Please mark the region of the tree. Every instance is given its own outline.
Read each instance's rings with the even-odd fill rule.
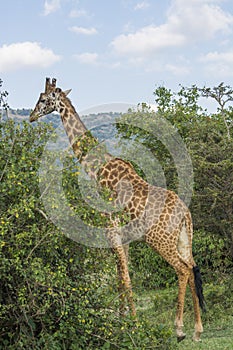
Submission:
[[[211,98],[215,100],[216,101],[218,105],[217,109],[218,115],[222,118],[226,128],[226,135],[229,140],[230,140],[231,136],[231,130],[233,123],[233,107],[231,106],[227,108],[227,106],[226,106],[229,102],[233,102],[233,90],[229,85],[225,85],[222,81],[218,86],[212,88],[206,87],[200,88],[199,91],[200,91],[202,96],[207,98]]]
[[[233,90],[222,83],[218,86],[213,88],[199,88],[194,85],[189,88],[181,87],[177,94],[163,86],[157,87],[154,93],[158,110],[157,114],[149,109],[143,115],[145,124],[150,118],[155,121],[159,116],[169,121],[179,132],[187,146],[193,162],[194,178],[194,190],[191,207],[195,230],[201,230],[207,234],[223,241],[225,246],[224,250],[218,256],[233,258],[233,201],[233,153],[232,130],[232,106],[225,106],[232,101]],[[166,180],[167,187],[177,192],[176,173],[176,167],[168,151],[154,136],[142,129],[136,128],[126,123],[127,119],[141,118],[139,109],[126,114],[119,120],[117,125],[119,133],[125,137],[139,141],[149,149],[162,166]],[[199,105],[199,97],[210,97],[215,99],[219,105],[216,113],[210,113]]]
[[[233,102],[233,92],[232,88],[221,83],[218,86],[211,88],[206,87],[198,89],[203,97],[214,99],[218,104],[216,113],[210,114],[202,120],[201,124],[191,130],[189,143],[192,155],[196,178],[193,205],[193,210],[197,228],[202,228],[219,236],[225,239],[226,245],[233,259],[233,200],[233,144],[232,137],[233,133],[232,126],[233,119],[232,106],[226,107],[227,103]]]
[[[6,91],[1,91],[0,89],[0,119],[1,121],[2,115],[1,111],[2,109],[6,111],[7,111],[8,107],[9,108],[8,104],[6,100],[8,95],[8,92]],[[1,89],[3,81],[0,78],[0,88]]]

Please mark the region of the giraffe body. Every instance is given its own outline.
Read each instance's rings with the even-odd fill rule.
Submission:
[[[136,315],[131,283],[128,268],[128,243],[133,240],[144,240],[150,247],[156,251],[173,267],[177,274],[179,283],[178,304],[175,323],[178,342],[186,337],[183,331],[183,312],[186,287],[189,283],[193,299],[195,319],[195,329],[193,340],[198,341],[203,330],[200,313],[200,305],[203,306],[203,298],[200,275],[193,258],[192,251],[192,240],[193,232],[191,215],[188,209],[181,199],[172,191],[150,185],[137,174],[131,164],[119,158],[115,158],[106,152],[99,157],[89,152],[92,148],[98,149],[98,142],[85,127],[67,96],[69,92],[56,88],[56,82],[54,78],[51,85],[50,79],[46,78],[45,93],[41,93],[38,103],[30,116],[30,121],[35,121],[40,117],[55,111],[59,112],[70,143],[76,156],[89,175],[97,181],[101,187],[107,187],[114,196],[114,206],[127,215],[129,219],[123,225],[119,225],[119,220],[110,216],[110,224],[106,231],[106,237],[111,248],[117,259],[117,268],[119,281],[120,313],[125,313],[125,301],[127,300],[132,316]]]

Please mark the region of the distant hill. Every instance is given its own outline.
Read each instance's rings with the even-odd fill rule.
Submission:
[[[81,119],[88,129],[92,131],[93,135],[99,139],[100,141],[104,139],[114,138],[116,132],[115,123],[116,118],[120,117],[121,113],[117,112],[104,112],[102,113],[96,113],[98,114],[92,113],[87,115],[83,115],[80,117]],[[30,109],[8,109],[7,115],[3,112],[3,119],[7,118],[13,119],[17,122],[29,121]],[[62,126],[61,118],[58,113],[52,113],[42,118],[41,120],[47,123],[51,123],[56,128]]]
[[[26,109],[22,108],[24,109],[19,109],[13,110],[15,109],[9,109],[8,111],[8,115],[9,117],[18,118],[27,118],[29,115],[31,110],[30,109]]]

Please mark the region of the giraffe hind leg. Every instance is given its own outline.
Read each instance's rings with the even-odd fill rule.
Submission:
[[[191,292],[193,301],[195,320],[195,331],[193,337],[193,341],[200,341],[200,336],[203,331],[203,329],[200,312],[200,307],[205,311],[205,307],[202,286],[202,282],[200,272],[198,267],[196,266],[192,256],[192,251],[189,245],[189,239],[186,228],[186,223],[184,223],[181,229],[179,236],[177,248],[179,254],[181,259],[185,262],[185,261],[189,261],[189,273],[188,282]]]
[[[185,299],[186,289],[188,281],[189,276],[189,272],[187,270],[185,271],[178,272],[177,271],[179,288],[178,293],[178,299],[176,316],[175,323],[177,338],[178,343],[184,339],[185,339],[186,335],[183,331],[183,316]]]
[[[200,309],[200,305],[203,306],[202,302],[201,304],[200,302],[200,298],[198,298],[197,292],[197,288],[195,280],[196,276],[195,278],[195,266],[194,269],[191,271],[189,279],[189,284],[191,291],[193,302],[194,307],[195,323],[195,329],[193,337],[193,340],[197,342],[201,340],[200,338],[202,331],[203,333],[203,328],[201,318]]]
[[[176,326],[177,340],[180,341],[184,339],[185,335],[183,332],[183,316],[185,297],[186,288],[188,283],[191,291],[193,302],[195,322],[195,329],[193,337],[193,340],[197,342],[200,341],[200,337],[202,332],[203,332],[203,328],[201,319],[200,308],[201,306],[205,311],[204,304],[204,300],[202,292],[202,288],[198,285],[202,283],[197,279],[200,279],[199,274],[199,270],[196,266],[192,268],[187,266],[181,261],[179,265],[179,270],[176,269],[178,277],[179,285],[178,304],[175,324]],[[197,287],[199,287],[201,290],[198,295]]]

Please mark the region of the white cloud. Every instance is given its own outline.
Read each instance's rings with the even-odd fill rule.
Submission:
[[[165,67],[166,70],[176,76],[184,76],[189,74],[190,72],[190,68],[186,65],[170,64],[166,64]]]
[[[134,8],[134,10],[142,10],[148,8],[150,6],[148,2],[147,1],[143,1],[138,3],[137,3]]]
[[[76,18],[85,17],[87,18],[91,16],[86,12],[88,11],[81,9],[79,10],[72,10],[69,15],[72,18]]]
[[[154,26],[152,25],[144,27],[134,33],[127,34],[123,34],[117,37],[113,40],[111,44],[116,52],[123,55],[127,55],[129,54],[143,56],[150,54],[154,52],[163,50],[169,47],[176,47],[183,46],[186,41],[185,35],[181,33],[177,32],[171,32],[169,26],[166,24],[159,26]]]
[[[73,56],[73,57],[81,63],[90,64],[97,64],[98,62],[99,55],[97,53],[93,53],[85,52],[87,53],[77,54]]]
[[[93,27],[89,28],[74,26],[72,27],[70,27],[69,30],[77,34],[90,35],[94,35],[98,33],[98,31]]]
[[[113,62],[110,62],[108,59],[107,55],[99,55],[98,53],[94,52],[86,52],[82,53],[73,55],[73,58],[80,63],[83,64],[101,67],[105,67],[103,68],[114,70],[119,68],[120,66],[121,68],[121,63],[117,61]]]
[[[39,43],[35,42],[18,42],[20,43],[15,43],[8,45],[3,45],[0,49],[0,72],[5,72],[25,68],[35,67],[44,68],[48,67],[62,59],[61,57],[53,53],[52,49],[42,48]]]
[[[128,57],[136,56],[143,59],[152,55],[154,56],[166,52],[170,48],[174,49],[188,46],[214,38],[216,34],[220,33],[229,34],[233,24],[233,17],[230,13],[225,12],[217,5],[215,0],[174,0],[167,13],[166,21],[160,25],[152,25],[141,28],[131,33],[119,35],[110,43],[116,53]]]
[[[169,25],[171,29],[176,31],[185,33],[187,38],[192,41],[200,41],[207,40],[213,38],[216,34],[220,32],[225,33],[230,33],[233,22],[233,16],[228,13],[223,11],[219,6],[215,5],[216,0],[176,0],[170,8],[168,12],[167,20]]]
[[[44,15],[46,16],[54,12],[55,12],[60,9],[60,0],[46,0],[44,4]]]
[[[216,51],[214,52],[210,52],[200,58],[200,61],[204,63],[205,65],[204,69],[208,75],[215,76],[219,76],[224,77],[233,76],[233,68],[232,70],[233,62],[233,50],[229,50],[229,51],[220,53]]]
[[[209,63],[214,62],[216,62],[229,63],[233,65],[233,50],[230,51],[226,52],[224,52],[220,53],[216,51],[214,52],[210,52],[207,54],[201,57],[201,61]]]

